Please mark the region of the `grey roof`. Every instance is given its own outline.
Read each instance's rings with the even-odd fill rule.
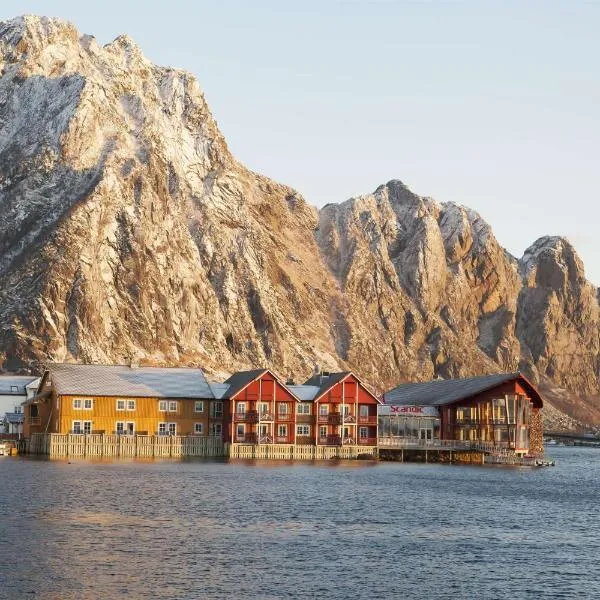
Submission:
[[[58,394],[100,396],[149,397],[180,398],[192,398],[213,399],[213,393],[202,370],[197,368],[134,367],[117,365],[51,364],[49,369],[52,382]]]
[[[22,413],[6,413],[5,415],[5,419],[7,423],[14,424],[20,424],[24,422],[24,414]]]
[[[264,369],[256,369],[258,370],[240,371],[235,373],[224,382],[225,384],[229,384],[229,388],[223,397],[227,398],[231,398],[241,391],[241,390],[268,370]]]
[[[12,394],[17,395],[26,395],[26,386],[37,380],[39,378],[35,376],[3,375],[0,375],[0,395],[8,395]]]
[[[208,382],[215,399],[223,399],[227,393],[230,387],[230,385],[226,383],[222,383]]]
[[[351,373],[349,372],[335,372],[325,376],[319,374],[315,374],[304,383],[305,386],[315,386],[319,388],[318,393],[312,398],[314,399],[321,396],[331,388],[341,381]]]
[[[303,401],[310,401],[314,400],[320,390],[320,386],[310,385],[287,385],[288,389],[294,393],[296,397]]]
[[[502,384],[520,378],[530,389],[530,393],[542,402],[536,389],[518,372],[516,373],[506,373],[461,379],[443,380],[435,380],[427,382],[402,384],[384,394],[385,404],[392,405],[439,406],[453,403],[466,399]]]

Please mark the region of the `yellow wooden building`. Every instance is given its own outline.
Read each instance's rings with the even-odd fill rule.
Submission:
[[[33,433],[102,433],[128,436],[145,435],[185,436],[190,435],[223,437],[223,403],[220,397],[224,391],[223,385],[208,382],[202,370],[194,368],[171,368],[104,365],[51,364],[45,372],[36,396],[25,403],[24,437],[28,437]]]

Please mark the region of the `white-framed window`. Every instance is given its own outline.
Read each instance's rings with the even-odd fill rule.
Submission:
[[[236,430],[236,435],[239,439],[239,437],[244,437],[245,433],[245,425],[243,424],[238,424]]]
[[[366,427],[360,427],[359,430],[359,437],[362,439],[368,438],[368,428]]]
[[[93,407],[93,399],[91,398],[85,398],[83,401],[83,409],[87,410],[91,410]]]
[[[282,424],[278,425],[278,436],[282,437],[286,437],[288,432],[287,425],[285,424]]]
[[[362,417],[368,417],[369,415],[369,409],[368,405],[362,404],[360,405],[359,406],[359,415]]]
[[[194,412],[199,413],[203,413],[204,411],[204,402],[202,401],[195,401],[194,408]]]
[[[329,412],[329,406],[326,404],[320,404],[319,407],[319,415],[322,416],[327,416]]]
[[[158,426],[158,435],[168,435],[172,436],[176,435],[177,427],[176,423],[170,422],[161,422]]]
[[[220,437],[222,434],[222,424],[220,423],[211,423],[210,428],[210,435],[213,437]]]
[[[77,420],[72,422],[72,430],[74,434],[91,434],[92,430],[92,421],[88,420],[84,421]]]
[[[311,413],[311,405],[312,404],[303,402],[298,405],[298,414],[301,415],[310,415]]]
[[[260,404],[259,402],[259,412],[261,415],[269,413],[269,404],[265,402],[261,402]]]
[[[246,413],[246,403],[244,402],[237,402],[236,407],[236,413],[240,415],[242,415]]]
[[[320,426],[319,429],[319,436],[322,437],[326,437],[327,435],[327,426]]]
[[[159,412],[172,412],[176,413],[178,409],[178,402],[171,400],[159,400]]]
[[[119,411],[125,411],[126,409],[126,400],[124,399],[117,399],[116,402],[116,410]]]
[[[297,425],[297,435],[300,436],[309,436],[310,434],[310,426],[308,425]]]
[[[82,410],[83,404],[83,399],[81,398],[73,398],[73,409],[76,410]]]
[[[283,416],[289,415],[288,414],[289,407],[287,403],[278,403],[278,413]]]
[[[350,406],[346,404],[344,404],[343,407],[343,414],[344,416],[348,416],[350,412]]]
[[[115,432],[119,435],[128,435],[132,436],[135,435],[135,422],[126,422],[120,421],[116,423]]]
[[[135,411],[136,409],[136,400],[134,399],[131,399],[127,400],[127,410],[130,411]]]
[[[194,424],[194,434],[199,435],[203,435],[204,431],[202,422],[197,422],[195,423]]]

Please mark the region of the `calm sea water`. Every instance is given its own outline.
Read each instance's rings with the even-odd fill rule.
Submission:
[[[600,594],[600,449],[552,449],[559,466],[544,469],[353,462],[341,464],[179,462],[66,462],[0,458],[0,598],[15,599],[159,598],[164,599],[225,598],[329,598],[598,598]]]

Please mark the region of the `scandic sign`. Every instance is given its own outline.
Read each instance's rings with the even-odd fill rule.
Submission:
[[[385,406],[379,406],[379,414],[383,416],[385,415],[400,416],[432,416],[434,417],[439,416],[439,412],[437,408],[432,406],[398,405],[400,406],[391,405]]]

